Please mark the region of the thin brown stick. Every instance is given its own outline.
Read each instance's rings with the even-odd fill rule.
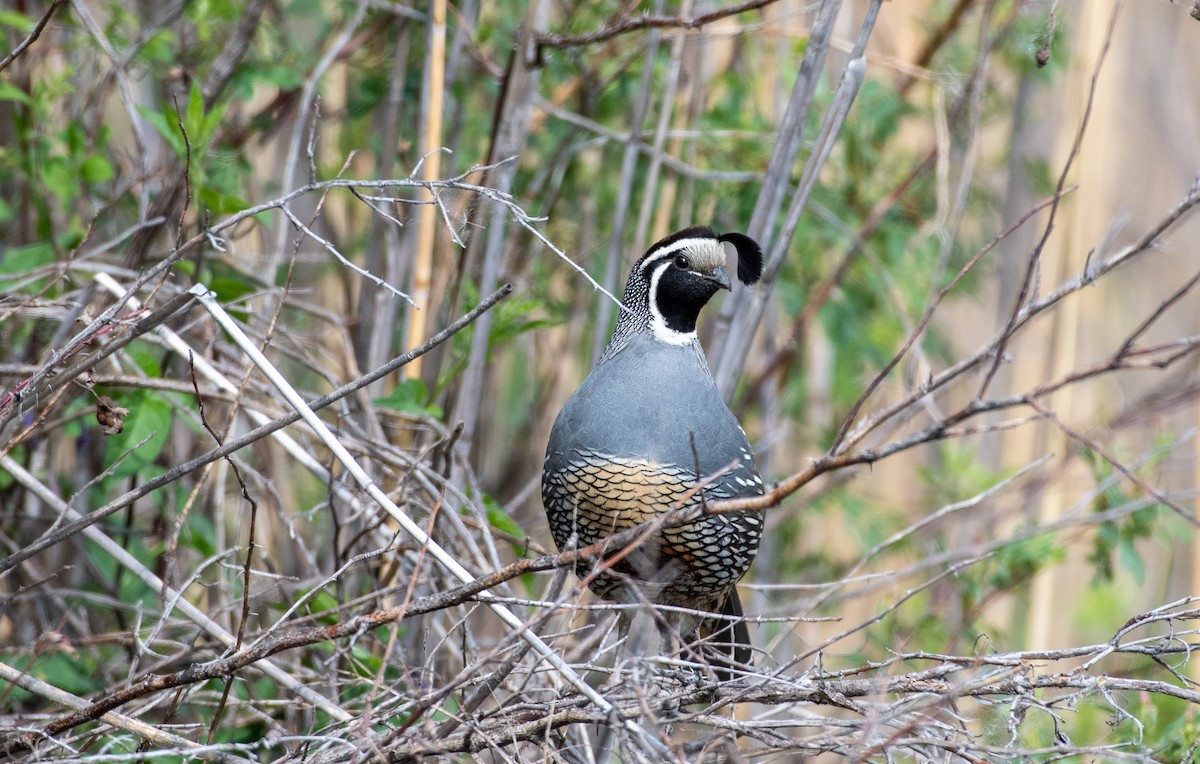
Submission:
[[[871,381],[860,395],[844,419],[842,424],[830,447],[830,452],[836,452],[862,407],[886,377],[904,357],[926,328],[934,313],[949,293],[975,266],[982,258],[1044,208],[1056,201],[1057,195],[1048,198],[1034,206],[977,252],[937,294],[927,307],[925,313],[900,348]],[[809,311],[805,310],[802,316],[810,316]]]
[[[1113,7],[1108,28],[1091,77],[1085,109],[1074,140],[1057,182],[1054,196],[1055,202],[1050,209],[1050,213],[1041,237],[1029,257],[1021,288],[1012,308],[1008,321],[993,359],[979,388],[978,396],[985,396],[1000,367],[1009,338],[1016,330],[1022,307],[1034,287],[1035,278],[1039,271],[1041,256],[1052,232],[1068,174],[1078,155],[1090,120],[1101,71],[1111,44],[1122,3],[1118,0]]]
[[[1057,427],[1072,440],[1092,450],[1142,490],[1159,502],[1171,509],[1198,529],[1200,529],[1200,519],[1152,486],[1112,455],[1097,442],[1083,435],[1066,424],[1053,412],[1043,406],[1035,399],[1031,398],[1028,404]]]
[[[549,47],[560,49],[595,44],[634,31],[651,28],[669,28],[698,29],[718,20],[768,6],[778,0],[746,0],[741,3],[730,7],[688,17],[662,16],[643,14],[636,18],[618,18],[602,29],[595,32],[577,35],[564,35],[548,33],[537,35],[537,60],[541,62],[543,49]]]
[[[232,753],[198,745],[192,741],[170,733],[140,720],[109,711],[101,717],[101,721],[114,727],[138,736],[144,740],[165,748],[176,748],[198,758],[220,764],[245,764],[251,760]],[[85,700],[0,662],[0,676],[13,687],[20,687],[29,692],[69,707],[82,708],[89,704]]]
[[[962,25],[964,16],[976,0],[958,0],[947,17],[927,39],[921,49],[912,61],[911,67],[918,70],[926,69],[936,53],[942,49],[952,36]],[[902,98],[917,80],[912,74],[906,72],[901,77],[897,85],[898,91]]]
[[[69,0],[54,0],[36,24],[29,34],[22,42],[0,61],[0,72],[5,69],[31,45],[38,39],[55,11]]]
[[[177,466],[130,491],[78,520],[0,560],[0,578],[4,577],[14,566],[77,533],[84,528],[128,506],[142,497],[209,463],[233,453],[300,419],[301,415],[294,410],[218,447]],[[482,301],[471,311],[417,347],[399,356],[383,366],[311,402],[308,406],[314,411],[318,411],[404,366],[414,358],[429,352],[472,323],[485,311],[489,310],[512,291],[511,285],[505,284]]]
[[[1147,253],[1164,233],[1186,218],[1200,206],[1200,182],[1192,186],[1186,196],[1134,243],[1075,277],[1064,282],[1045,296],[1026,305],[1019,310],[1015,325],[1011,330],[1007,327],[973,353],[933,376],[901,399],[882,408],[858,423],[847,435],[840,448],[844,451],[858,443],[884,423],[892,420],[915,405],[926,396],[944,388],[970,370],[995,357],[1000,357],[1000,345],[1043,313],[1053,308],[1063,300],[1111,273],[1134,258]],[[1039,396],[1048,392],[1049,386],[1070,383],[1083,378],[1079,375],[1069,374],[1063,379],[1039,386],[1034,392]],[[1090,367],[1085,375],[1095,373],[1095,367]]]

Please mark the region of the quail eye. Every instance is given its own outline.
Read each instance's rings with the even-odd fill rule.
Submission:
[[[691,261],[686,255],[678,255],[674,260],[674,264],[681,269],[686,270],[691,268]]]

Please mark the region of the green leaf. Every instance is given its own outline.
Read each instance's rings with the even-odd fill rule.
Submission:
[[[187,140],[191,144],[193,157],[203,156],[209,149],[217,130],[223,119],[228,103],[219,103],[206,113],[202,93],[198,82],[194,82],[190,91],[187,105],[182,118],[187,134]]]
[[[224,305],[238,300],[256,291],[257,287],[252,283],[243,278],[228,276],[219,276],[210,280],[207,285],[215,294],[219,302]]]
[[[208,186],[199,189],[198,196],[202,203],[214,213],[222,216],[236,213],[249,208],[249,204],[244,200],[235,196],[223,194]]]
[[[23,247],[16,247],[0,252],[0,276],[11,275],[21,279],[37,268],[47,265],[54,261],[54,247],[48,242],[41,242]],[[0,291],[8,290],[15,280],[0,278]]]
[[[281,90],[291,90],[300,88],[304,83],[304,78],[301,72],[291,67],[278,66],[264,68],[257,71],[257,76],[265,82],[273,85]]]
[[[334,597],[324,590],[313,595],[306,603],[304,609],[307,614],[315,617],[320,622],[328,624],[336,623],[338,619],[337,614],[338,604]]]
[[[135,474],[155,461],[165,446],[170,428],[172,413],[170,404],[160,396],[150,391],[135,391],[116,400],[117,405],[127,409],[129,413],[123,417],[125,427],[121,433],[107,437],[105,453],[105,464],[110,465],[117,461],[122,454],[147,438],[146,442],[127,455],[108,477],[109,481],[124,478]],[[97,437],[103,437],[98,426],[94,431]]]
[[[72,655],[64,652],[54,652],[38,658],[30,673],[62,690],[78,695],[88,695],[103,688],[103,683],[96,673],[96,666],[85,656]]]
[[[99,184],[111,180],[115,174],[113,166],[105,157],[93,155],[86,158],[80,166],[80,172],[84,181],[90,184]]]
[[[83,153],[87,138],[82,126],[78,123],[72,122],[65,127],[61,133],[61,137],[67,148],[69,154],[76,155]]]
[[[140,370],[147,376],[153,378],[161,378],[163,374],[160,362],[162,352],[140,340],[129,345],[126,353],[137,365]]]
[[[73,164],[69,164],[63,157],[52,156],[46,158],[39,169],[42,182],[57,198],[61,206],[65,208],[71,204],[78,192],[78,173]]]
[[[256,285],[241,277],[227,276],[217,276],[206,282],[209,287],[216,295],[219,302],[235,317],[239,320],[245,322],[249,320],[249,315],[245,308],[246,303],[240,302],[242,298],[257,291]]]
[[[0,81],[0,101],[16,101],[28,105],[32,105],[32,97],[26,93],[10,83],[5,81]]]
[[[228,100],[217,104],[203,117],[200,123],[199,139],[199,143],[207,150],[212,142],[217,130],[221,126],[228,104]]]
[[[141,61],[171,64],[177,60],[177,55],[175,49],[177,39],[174,33],[164,29],[153,35],[142,47],[138,54],[137,59]]]
[[[12,274],[21,275],[52,262],[54,258],[54,250],[51,244],[47,242],[41,242],[23,247],[16,247],[6,250],[0,260],[0,275]]]
[[[1130,573],[1139,585],[1144,584],[1145,574],[1145,566],[1141,556],[1132,540],[1128,537],[1122,536],[1117,544],[1117,551],[1122,567]]]
[[[7,490],[15,483],[15,479],[10,472],[4,470],[0,470],[0,491]],[[12,451],[10,455],[20,463],[25,463],[21,460],[25,458],[26,450],[24,445],[17,445]]]
[[[180,157],[186,156],[186,147],[176,121],[175,115],[168,110],[160,112],[138,106],[138,111],[173,150]]]
[[[388,396],[375,399],[374,403],[383,408],[394,411],[441,418],[443,414],[442,409],[438,406],[429,402],[428,392],[424,382],[419,379],[406,379],[396,385]]]
[[[383,665],[381,658],[371,653],[370,650],[360,645],[355,645],[351,650],[351,666],[356,675],[362,678],[372,678],[377,675]]]
[[[187,547],[193,549],[206,558],[216,554],[217,546],[215,528],[211,520],[202,513],[190,513],[181,535],[181,543]]]
[[[484,496],[484,504],[488,521],[491,526],[499,531],[518,539],[526,538],[528,534],[511,518],[497,502],[489,496]]]
[[[203,99],[198,82],[193,81],[183,121],[189,133],[189,140],[194,144],[203,143],[198,136],[202,129],[204,116],[203,107]]]
[[[23,34],[28,34],[34,27],[37,23],[30,17],[17,11],[7,10],[0,10],[0,26],[9,27]]]

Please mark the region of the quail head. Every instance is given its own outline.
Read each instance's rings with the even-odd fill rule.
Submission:
[[[738,279],[753,285],[762,273],[762,249],[749,237],[736,233],[719,235],[709,227],[686,228],[654,244],[631,268],[614,333],[601,359],[560,412],[549,439],[542,481],[542,498],[557,547],[589,545],[627,528],[646,523],[673,509],[726,498],[760,495],[764,489],[746,436],[715,386],[696,332],[699,312],[720,289],[731,289],[725,243],[736,249]],[[625,557],[599,570],[589,585],[598,597],[623,602],[651,602],[724,616],[715,618],[667,613],[665,620],[686,639],[698,635],[719,647],[718,664],[748,664],[751,656],[749,635],[744,620],[735,585],[748,569],[757,551],[764,521],[761,511],[707,514],[689,523],[667,527]],[[593,573],[593,562],[577,565],[580,577]]]

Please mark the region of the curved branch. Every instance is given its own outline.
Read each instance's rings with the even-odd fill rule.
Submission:
[[[610,24],[595,32],[575,35],[567,35],[544,33],[536,36],[536,61],[541,62],[544,48],[549,47],[561,49],[589,45],[606,41],[618,36],[634,31],[652,28],[700,29],[706,25],[725,18],[768,6],[778,0],[746,0],[738,5],[690,17],[660,16],[645,13],[636,18],[624,18],[616,17]]]

